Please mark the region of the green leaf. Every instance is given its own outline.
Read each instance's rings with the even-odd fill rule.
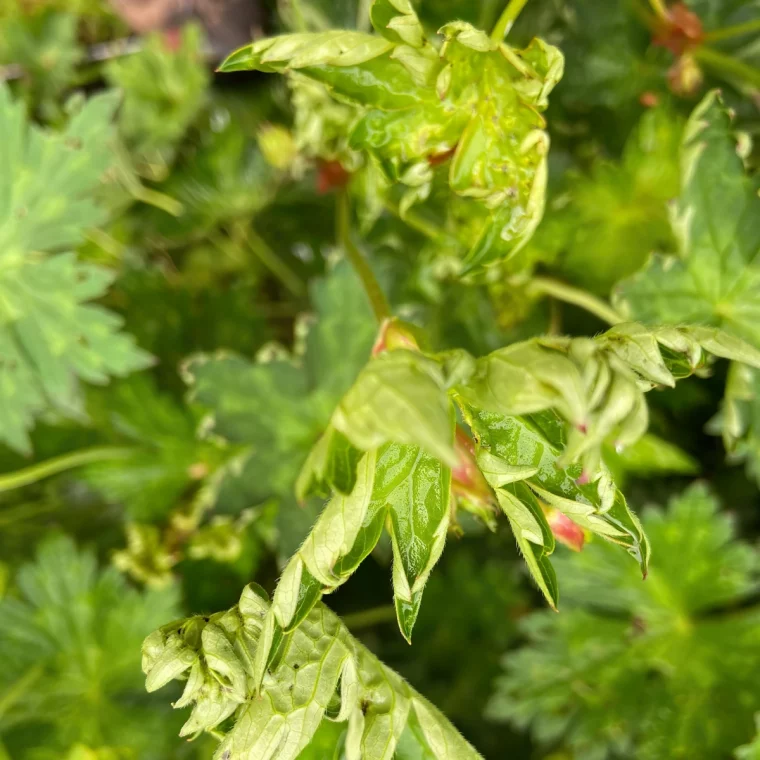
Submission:
[[[507,517],[515,539],[532,577],[552,608],[556,610],[559,596],[556,575],[548,557],[555,548],[554,538],[542,511],[531,491],[518,484],[496,490],[499,505]]]
[[[278,662],[271,665],[258,692],[245,679],[264,636],[269,618],[268,603],[247,586],[237,607],[205,618],[197,617],[165,626],[147,637],[143,649],[143,669],[152,687],[156,668],[162,673],[189,650],[194,656],[180,708],[194,703],[192,714],[182,733],[213,729],[234,712],[234,724],[224,733],[215,757],[231,760],[294,760],[309,744],[325,718],[348,724],[344,750],[347,760],[391,760],[407,725],[412,736],[403,740],[406,748],[412,741],[431,757],[447,760],[476,760],[481,757],[437,710],[351,636],[337,617],[321,604],[313,608],[302,625],[282,640]],[[239,682],[247,684],[242,695],[235,685]],[[173,668],[186,671],[184,660]],[[213,645],[207,634],[213,630]]]
[[[654,257],[648,268],[619,287],[617,305],[636,319],[646,322],[678,324],[684,322],[717,326],[760,347],[760,331],[758,317],[760,306],[760,202],[755,182],[746,176],[731,131],[730,118],[717,93],[709,93],[691,115],[684,133],[681,156],[682,192],[673,215],[673,223],[679,246],[679,257]]]
[[[355,446],[365,451],[379,447],[389,442],[416,444],[453,467],[458,462],[451,440],[449,419],[451,405],[445,389],[445,378],[439,363],[415,351],[399,349],[375,356],[361,373],[356,382],[340,402],[333,415],[331,424]]]
[[[104,70],[109,84],[123,91],[123,103],[119,116],[120,133],[135,156],[140,173],[152,179],[162,179],[173,159],[179,143],[203,106],[210,78],[203,57],[203,36],[200,26],[187,24],[182,30],[177,50],[170,50],[162,36],[155,34],[147,37],[144,46],[136,54],[113,59]]]
[[[333,591],[348,580],[358,566],[376,546],[385,523],[390,534],[393,552],[393,583],[398,622],[403,635],[409,641],[419,609],[425,584],[444,547],[450,516],[451,470],[418,446],[390,443],[364,455],[357,466],[353,489],[346,495],[338,493],[328,502],[303,544],[285,568],[273,599],[272,610],[278,626],[287,633],[299,625],[322,595]],[[453,438],[451,421],[448,438]]]
[[[215,441],[198,441],[196,437],[197,422],[192,413],[176,404],[170,397],[159,394],[148,376],[139,375],[103,391],[91,393],[88,410],[101,427],[111,430],[116,441],[129,443],[132,451],[117,460],[99,462],[86,467],[83,473],[84,480],[101,492],[109,502],[124,505],[132,520],[153,520],[166,516],[178,503],[181,497],[198,485],[221,464],[225,456]]]
[[[0,727],[5,738],[10,727],[31,729],[24,752],[33,752],[42,742],[47,749],[59,748],[61,757],[69,746],[98,737],[99,743],[115,747],[127,745],[151,758],[153,752],[168,751],[166,723],[170,716],[155,704],[140,700],[139,643],[160,621],[179,615],[179,595],[176,586],[140,592],[129,586],[113,567],[99,571],[94,552],[79,550],[68,537],[49,537],[38,545],[34,561],[21,567],[16,576],[13,592],[0,601],[3,624],[0,633],[0,697],[3,703]]]
[[[223,71],[255,69],[271,72],[297,72],[325,84],[337,99],[355,104],[358,118],[349,139],[351,149],[369,154],[391,182],[400,182],[409,188],[401,205],[402,211],[430,194],[433,171],[431,164],[439,156],[453,154],[448,177],[450,189],[457,195],[478,201],[481,226],[465,262],[469,270],[515,253],[529,239],[543,214],[548,138],[539,111],[546,107],[548,94],[562,75],[563,58],[556,48],[536,40],[524,52],[491,42],[486,34],[463,22],[452,22],[441,29],[444,40],[438,55],[425,42],[415,14],[408,0],[380,0],[372,4],[371,17],[374,25],[387,39],[350,31],[336,31],[288,35],[259,41],[232,54],[222,66]]]
[[[675,247],[668,214],[668,202],[677,197],[679,189],[678,150],[684,123],[673,110],[662,107],[645,112],[628,138],[620,162],[597,159],[587,174],[573,169],[564,172],[562,183],[548,198],[545,218],[521,256],[531,261],[546,262],[586,289],[607,295],[616,282],[635,273],[643,266],[652,251],[670,251]]]
[[[424,42],[424,31],[410,0],[373,0],[370,10],[370,17],[372,25],[377,32],[392,42],[417,48],[421,47]]]
[[[657,558],[645,583],[618,551],[603,543],[592,543],[579,554],[567,554],[554,560],[563,582],[563,613],[533,613],[522,623],[529,643],[504,657],[505,674],[498,680],[487,715],[529,729],[540,747],[561,746],[575,757],[603,758],[633,756],[647,760],[683,757],[728,757],[735,747],[753,736],[753,717],[760,691],[753,674],[758,665],[758,623],[760,615],[754,594],[757,582],[756,550],[736,540],[732,520],[718,510],[718,503],[703,485],[695,485],[671,501],[668,511],[648,510],[642,520]]]
[[[470,407],[512,416],[530,415],[553,408],[568,424],[564,442],[565,449],[559,461],[561,468],[580,461],[583,465],[583,479],[596,480],[599,476],[603,444],[610,441],[616,449],[633,444],[645,433],[648,425],[648,413],[644,393],[658,385],[672,387],[676,380],[698,371],[709,359],[710,354],[743,362],[756,368],[760,363],[760,351],[716,328],[693,326],[646,328],[638,323],[623,323],[594,338],[540,338],[510,345],[478,360],[474,375],[456,389]]]
[[[677,446],[651,433],[645,433],[639,440],[619,452],[610,446],[605,446],[603,457],[605,462],[613,473],[617,482],[628,474],[640,477],[650,477],[668,474],[689,475],[697,475],[700,470],[699,462]]]
[[[22,102],[13,103],[7,88],[0,89],[0,221],[0,354],[4,357],[0,386],[0,403],[3,419],[0,441],[25,454],[32,448],[28,435],[36,417],[48,410],[71,415],[82,412],[78,380],[104,385],[110,376],[122,376],[151,364],[150,356],[136,347],[131,338],[119,332],[121,319],[90,301],[104,295],[114,275],[101,267],[80,262],[73,253],[58,253],[81,242],[87,229],[104,221],[104,212],[91,199],[112,161],[112,116],[118,102],[112,92],[92,97],[59,135],[28,125]]]
[[[509,504],[511,512],[506,512],[514,529],[522,533],[522,538],[545,550],[546,555],[553,553],[554,541],[542,512],[534,503],[535,497],[560,511],[585,530],[624,547],[639,564],[643,573],[648,572],[649,544],[637,518],[628,508],[624,497],[606,473],[595,483],[583,483],[581,479],[582,469],[578,464],[565,468],[558,464],[564,442],[560,420],[552,413],[544,413],[523,417],[507,416],[487,411],[467,409],[465,415],[478,441],[478,465],[487,481],[495,489],[502,509]]]
[[[732,362],[727,377],[725,393],[719,413],[709,421],[707,428],[709,432],[722,436],[724,445],[731,461],[738,462],[746,462],[747,473],[760,484],[760,373],[742,364]]]
[[[619,307],[642,321],[679,323],[686,321],[719,327],[759,348],[760,282],[760,200],[757,190],[757,182],[746,175],[731,128],[730,116],[717,93],[713,92],[706,96],[690,117],[684,136],[681,155],[682,193],[673,215],[673,223],[679,244],[679,257],[654,257],[645,271],[620,285],[616,298]],[[747,369],[732,370],[734,381],[727,386],[722,416],[711,425],[716,433],[722,428],[727,451],[736,453],[737,458],[749,460],[751,468],[756,469],[756,456],[752,442],[756,436],[751,410],[753,394],[748,381],[739,381],[739,376],[749,377]]]
[[[199,356],[189,361],[184,369],[191,386],[191,399],[209,411],[201,430],[220,436],[245,450],[237,471],[230,471],[221,485],[218,505],[223,511],[236,512],[272,497],[282,500],[280,522],[285,553],[296,549],[316,516],[314,509],[302,513],[293,497],[298,473],[315,441],[323,434],[335,406],[369,356],[376,329],[376,323],[359,281],[346,264],[341,264],[313,288],[313,299],[318,317],[306,336],[304,356],[255,362],[236,355]],[[308,482],[299,489],[302,497],[309,489]],[[350,489],[351,471],[346,471],[348,482],[344,487]],[[322,471],[320,478],[331,479]]]

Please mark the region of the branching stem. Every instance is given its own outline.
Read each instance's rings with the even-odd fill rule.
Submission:
[[[371,268],[363,255],[351,238],[349,197],[345,191],[338,195],[336,220],[338,241],[359,277],[369,300],[376,318],[379,324],[391,317],[391,311],[386,298]]]
[[[305,292],[305,287],[303,282],[281,257],[276,254],[269,245],[251,226],[246,232],[245,236],[250,250],[267,269],[295,296],[303,296]]]
[[[667,8],[663,0],[649,0],[651,8],[659,19],[664,20],[668,19],[668,13]]]
[[[529,293],[536,295],[543,294],[551,296],[559,300],[579,307],[596,316],[603,321],[613,326],[625,321],[607,302],[585,291],[554,279],[540,276],[533,278],[528,286]]]

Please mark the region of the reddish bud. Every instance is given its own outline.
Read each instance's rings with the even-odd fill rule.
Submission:
[[[655,93],[650,91],[642,92],[639,98],[641,105],[647,108],[652,108],[658,105],[660,100],[659,96]]]
[[[166,49],[171,52],[176,52],[180,49],[182,40],[182,34],[181,29],[177,27],[173,27],[165,30],[163,34],[163,41]]]
[[[318,162],[317,187],[318,194],[325,194],[331,190],[343,187],[347,184],[350,178],[350,174],[344,169],[340,162],[332,160],[328,161],[321,160]]]
[[[493,500],[493,494],[476,463],[475,456],[475,447],[472,440],[461,427],[457,424],[454,446],[459,462],[457,466],[452,469],[452,489],[455,495],[463,497],[475,503],[482,504],[491,504]]]
[[[667,48],[675,55],[679,56],[688,50],[700,44],[705,36],[700,18],[683,3],[679,2],[675,4],[669,9],[665,18],[660,24],[653,38],[653,44]]]
[[[551,530],[557,541],[563,544],[572,550],[578,552],[582,551],[585,541],[585,535],[583,529],[557,509],[543,505],[544,512]]]
[[[433,155],[428,157],[428,164],[431,166],[437,166],[447,161],[453,157],[458,146],[454,146],[454,147],[446,151],[439,154]]]

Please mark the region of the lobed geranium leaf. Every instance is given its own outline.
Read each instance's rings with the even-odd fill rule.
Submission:
[[[104,221],[106,213],[91,200],[113,160],[113,135],[112,118],[119,100],[113,92],[92,97],[59,134],[44,131],[28,124],[23,102],[14,102],[4,86],[0,90],[0,277],[0,353],[4,358],[0,372],[0,440],[20,452],[30,453],[31,445],[28,435],[36,417],[49,410],[70,415],[82,414],[79,380],[104,385],[111,376],[122,376],[151,364],[151,357],[136,347],[133,340],[119,331],[122,319],[100,306],[87,303],[105,294],[115,274],[101,267],[80,262],[73,253],[63,252],[81,242],[87,229]]]
[[[97,736],[100,743],[114,747],[129,745],[136,753],[148,755],[171,751],[165,740],[171,735],[161,729],[172,716],[154,704],[140,704],[139,644],[156,625],[179,614],[181,598],[176,584],[153,590],[136,591],[113,567],[100,569],[93,551],[79,549],[70,538],[50,535],[38,544],[33,558],[20,567],[0,604],[3,623],[0,633],[0,693],[4,701],[0,724],[4,739],[20,727],[24,732],[23,752],[63,755],[64,749]],[[153,679],[166,682],[181,670],[182,651],[174,657],[164,657]]]
[[[716,92],[709,93],[692,114],[684,132],[681,157],[681,194],[673,214],[673,226],[679,243],[679,255],[675,257],[654,257],[648,268],[620,286],[617,295],[617,305],[637,319],[645,322],[677,324],[683,322],[717,326],[760,347],[760,338],[757,316],[760,312],[760,204],[755,182],[746,175],[731,132],[729,115]]]
[[[487,712],[489,717],[529,728],[536,741],[548,748],[560,743],[576,757],[634,756],[650,760],[668,757],[721,757],[752,736],[752,719],[760,692],[756,679],[759,610],[754,597],[757,580],[756,551],[736,540],[731,520],[719,511],[717,500],[699,483],[672,500],[668,510],[647,510],[642,518],[656,557],[647,583],[611,546],[594,542],[580,553],[556,558],[557,570],[563,580],[563,612],[559,615],[538,612],[524,619],[523,628],[529,643],[504,657],[505,674],[499,678]]]
[[[250,586],[245,589],[236,608],[204,618],[196,617],[168,625],[148,636],[143,647],[143,667],[150,689],[157,688],[170,672],[188,680],[179,708],[193,703],[193,710],[182,734],[213,729],[234,713],[234,723],[223,735],[215,756],[219,760],[294,760],[309,743],[325,719],[347,724],[344,752],[347,760],[391,760],[406,729],[402,747],[442,760],[476,760],[481,756],[462,738],[444,716],[353,638],[337,617],[321,604],[313,608],[300,626],[280,640],[277,661],[271,663],[258,689],[253,676],[253,666],[272,619],[267,602]]]
[[[678,256],[654,257],[642,272],[619,285],[615,296],[618,308],[644,322],[661,323],[691,322],[705,326],[702,330],[718,327],[760,349],[760,198],[757,191],[757,181],[747,176],[732,133],[730,115],[716,91],[705,97],[690,117],[684,134],[681,151],[681,195],[675,207],[672,220],[679,247]],[[749,383],[742,383],[743,412],[736,402],[738,386],[736,382],[727,388],[723,415],[713,423],[713,430],[723,433],[727,449],[735,452],[738,437],[752,441],[755,427],[746,411],[750,408],[754,394]],[[728,337],[723,334],[717,343],[706,343],[704,331],[699,336],[705,348],[716,355],[723,356]],[[738,455],[749,460],[751,468],[757,469],[757,456],[750,442]],[[738,368],[733,373],[734,379],[747,372]],[[754,360],[730,356],[753,365]]]
[[[218,504],[223,510],[235,512],[272,497],[282,499],[279,518],[286,557],[297,548],[309,526],[301,523],[314,521],[315,510],[304,513],[295,502],[294,493],[299,469],[307,458],[310,449],[328,425],[330,416],[341,394],[346,391],[370,353],[376,327],[369,305],[357,279],[347,265],[340,265],[312,290],[317,318],[306,337],[304,356],[255,362],[237,355],[198,356],[185,364],[185,375],[191,386],[191,398],[210,412],[202,425],[202,432],[214,434],[246,449],[239,467],[230,470],[221,485]],[[336,467],[335,450],[330,449],[331,457],[318,467],[317,481],[340,482],[344,490],[351,491],[354,467],[359,455],[351,457],[340,478],[334,471],[329,475],[319,467]],[[299,487],[299,497],[304,498],[315,484],[308,480]],[[306,518],[294,525],[288,520],[302,515]],[[315,451],[309,461],[313,463],[319,452]]]

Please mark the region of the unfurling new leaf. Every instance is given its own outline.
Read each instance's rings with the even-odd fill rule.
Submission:
[[[470,270],[511,255],[528,241],[543,214],[549,141],[541,111],[546,108],[548,94],[562,76],[563,58],[556,48],[536,39],[524,51],[493,42],[485,33],[464,22],[451,22],[440,29],[444,41],[437,48],[425,38],[420,22],[408,0],[374,0],[369,14],[379,36],[350,31],[293,34],[260,40],[233,53],[221,67],[222,71],[256,70],[298,74],[323,84],[336,99],[355,108],[348,142],[351,149],[368,155],[389,181],[408,187],[401,209],[429,196],[436,164],[449,159],[448,186],[455,195],[477,201],[481,227],[464,260]]]
[[[155,691],[174,679],[186,680],[184,692],[174,707],[193,709],[181,732],[184,737],[213,729],[234,715],[234,724],[224,735],[214,757],[218,760],[295,760],[311,740],[324,719],[346,724],[344,752],[347,760],[391,760],[400,740],[415,747],[422,757],[428,754],[441,760],[476,760],[480,757],[440,712],[353,638],[337,616],[321,604],[314,607],[295,631],[277,636],[275,652],[259,688],[253,673],[270,619],[269,606],[255,586],[246,587],[236,608],[207,617],[194,617],[167,625],[150,635],[143,644],[143,665],[148,691]]]

